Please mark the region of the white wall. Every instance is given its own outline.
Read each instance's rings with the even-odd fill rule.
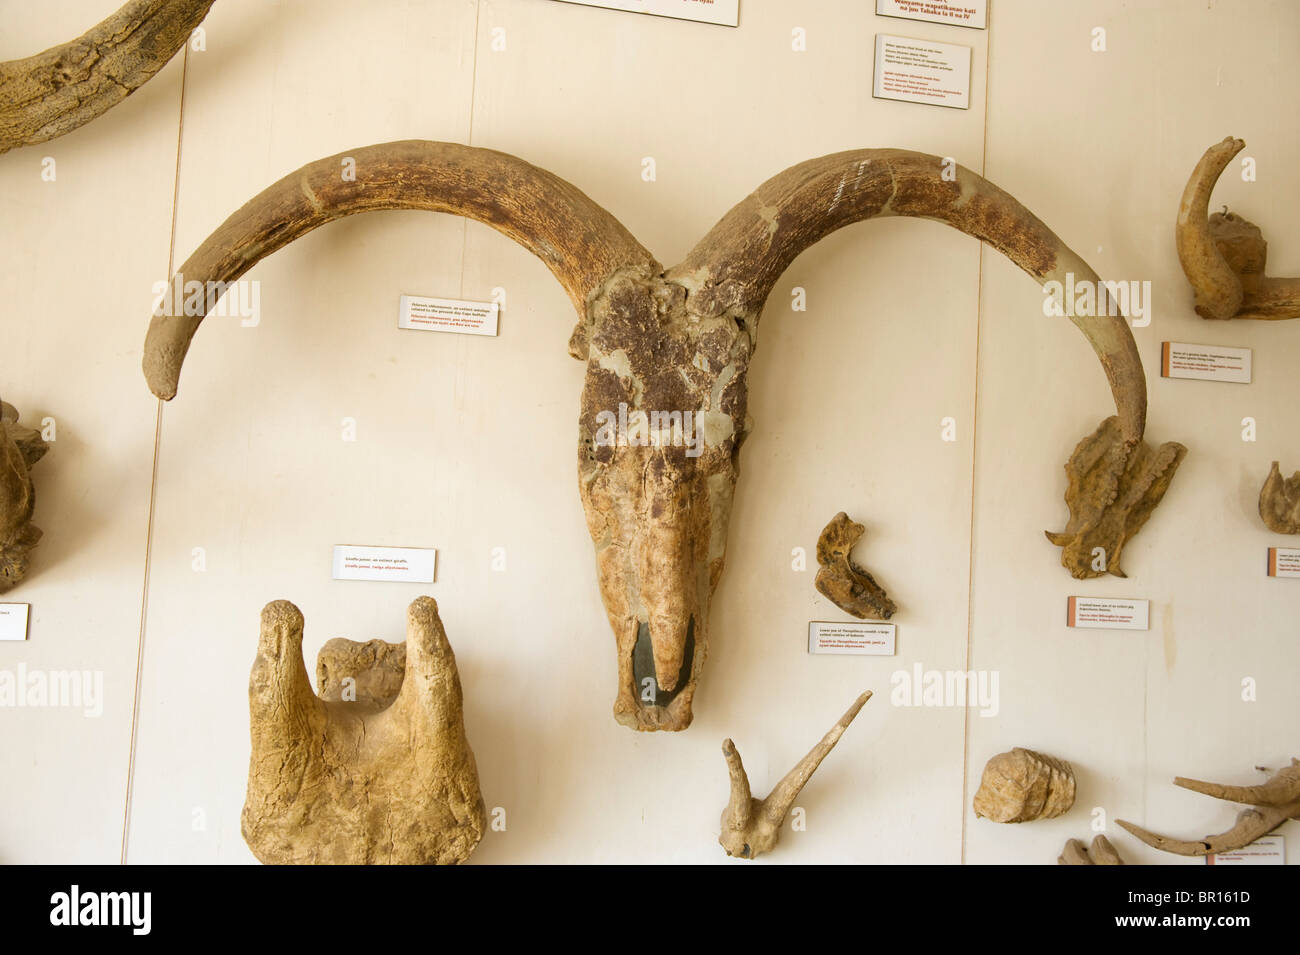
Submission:
[[[406,603],[424,591],[436,597],[457,653],[486,803],[507,809],[508,830],[487,834],[473,862],[723,862],[715,834],[727,787],[719,741],[732,736],[763,793],[865,687],[877,693],[802,796],[808,831],[786,832],[772,862],[1053,862],[1066,837],[1087,838],[1094,808],[1190,838],[1230,824],[1235,809],[1173,788],[1174,774],[1253,782],[1254,765],[1278,766],[1296,750],[1299,583],[1262,577],[1263,549],[1280,541],[1259,523],[1254,504],[1270,460],[1300,468],[1294,377],[1300,322],[1212,325],[1194,316],[1171,230],[1182,185],[1203,148],[1229,134],[1245,137],[1260,179],[1247,185],[1228,172],[1215,197],[1263,226],[1274,274],[1300,274],[1300,242],[1282,213],[1300,200],[1299,129],[1283,106],[1300,78],[1300,9],[1283,2],[1046,4],[994,0],[988,32],[875,17],[861,0],[744,1],[738,30],[533,0],[218,1],[205,24],[207,49],[176,60],[127,102],[70,136],[0,156],[0,290],[6,302],[0,392],[29,418],[57,417],[58,442],[37,469],[41,543],[30,577],[7,598],[32,603],[31,640],[0,646],[0,667],[103,670],[107,704],[99,720],[64,710],[0,710],[0,861],[115,861],[121,858],[134,704],[139,703],[126,856],[130,862],[253,862],[238,832],[249,753],[246,688],[263,603],[290,598],[306,613],[308,669],[327,638],[401,640]],[[318,230],[257,266],[262,324],[210,319],[198,333],[177,400],[157,411],[138,368],[152,290],[237,206],[298,165],[350,147],[409,137],[509,150],[570,180],[612,211],[666,264],[678,260],[727,208],[780,168],[837,149],[896,145],[954,157],[1013,192],[1108,278],[1153,281],[1154,323],[1134,332],[1149,372],[1150,438],[1191,448],[1166,500],[1126,552],[1127,580],[1072,581],[1041,531],[1065,525],[1063,461],[1113,406],[1091,349],[1068,324],[1042,319],[1040,290],[998,254],[936,223],[893,219],[843,230],[802,255],[773,292],[750,381],[753,418],[693,726],[683,734],[634,734],[611,719],[616,666],[575,481],[575,421],[584,368],[564,353],[574,311],[542,263],[487,227],[421,212],[361,215]],[[790,562],[840,509],[869,525],[861,555],[901,605],[896,658],[809,657],[806,621],[844,618]],[[985,759],[1020,744],[1073,761],[1081,781],[1076,809],[1058,820],[1011,828],[974,819],[969,803]],[[961,112],[871,99],[871,46],[878,31],[972,45],[972,109]],[[1000,713],[890,706],[890,674],[913,667],[998,671]],[[394,327],[401,292],[485,300],[496,285],[509,294],[498,339],[416,334]],[[4,5],[0,59],[21,57],[76,35],[116,6],[114,0]],[[328,559],[336,542],[438,547],[434,585],[332,582]],[[1155,359],[1164,339],[1254,347],[1257,379],[1250,387],[1160,380]],[[1067,594],[1149,597],[1151,632],[1106,634],[1063,627]],[[1109,833],[1130,861],[1170,862],[1112,827]],[[808,312],[790,312],[791,287],[807,289]],[[1258,443],[1239,440],[1245,415],[1259,421]],[[1092,27],[1107,28],[1107,52],[1089,51]],[[792,27],[807,30],[808,52],[790,51]],[[43,156],[56,157],[58,181],[40,181]],[[939,440],[944,416],[958,421],[958,442]],[[1242,678],[1258,680],[1258,702],[1241,702]],[[492,548],[506,548],[507,572],[490,570]],[[357,419],[357,441],[341,441],[342,418]],[[658,181],[641,181],[644,156],[656,158]]]

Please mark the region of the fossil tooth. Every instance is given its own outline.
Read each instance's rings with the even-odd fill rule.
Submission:
[[[1068,763],[1040,753],[1019,747],[992,757],[985,766],[979,788],[974,796],[974,809],[977,816],[1001,823],[1016,823],[1056,817],[1068,811],[1075,799],[1075,780],[1072,768]]]

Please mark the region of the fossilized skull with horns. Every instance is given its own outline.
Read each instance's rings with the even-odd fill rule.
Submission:
[[[751,424],[747,417],[748,375],[763,305],[779,276],[804,249],[839,228],[873,217],[908,216],[936,219],[991,244],[1041,283],[1066,277],[1098,281],[1092,269],[1014,198],[964,167],[947,176],[942,158],[898,149],[866,149],[817,158],[782,171],[725,215],[680,265],[666,269],[612,216],[571,184],[516,157],[487,149],[423,141],[402,141],[358,149],[309,164],[269,187],[236,212],[185,261],[172,283],[232,282],[264,257],[316,227],[352,213],[389,209],[418,209],[462,215],[490,225],[525,246],[545,262],[567,291],[579,315],[568,351],[587,365],[578,426],[578,484],[596,554],[600,591],[617,642],[618,687],[614,710],[617,721],[640,730],[682,730],[691,723],[693,697],[706,655],[710,603],[722,572],[740,448]],[[1077,449],[1069,467],[1071,521],[1064,532],[1048,536],[1064,548],[1063,563],[1077,577],[1119,572],[1120,551],[1160,499],[1185,448],[1170,444],[1153,454],[1143,443],[1147,399],[1144,374],[1126,319],[1114,309],[1072,318],[1098,353],[1118,411]],[[162,399],[173,398],[190,341],[213,302],[200,295],[190,314],[154,316],[145,345],[144,368],[151,390]],[[355,159],[355,180],[339,176],[344,155]],[[613,420],[627,429],[627,440],[609,440]],[[1094,565],[1097,547],[1108,555],[1105,570]]]

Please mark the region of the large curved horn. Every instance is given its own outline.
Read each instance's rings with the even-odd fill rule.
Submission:
[[[588,294],[612,273],[627,266],[659,270],[658,263],[613,216],[565,180],[504,152],[455,144],[412,140],[370,146],[318,160],[277,181],[235,212],[192,254],[174,277],[166,301],[176,301],[176,285],[231,283],[263,258],[319,226],[354,213],[379,210],[416,209],[461,215],[490,225],[523,245],[547,263],[582,315]],[[143,368],[151,390],[162,399],[174,398],[183,361],[200,322],[219,297],[198,296],[191,314],[153,316],[145,342]],[[344,161],[350,159],[355,178],[344,179]]]
[[[79,128],[115,106],[156,74],[175,54],[206,15],[215,0],[133,0],[78,38],[28,58],[0,63],[0,152],[53,139]]]
[[[765,182],[751,196],[731,210],[668,276],[693,289],[697,311],[757,314],[780,275],[802,251],[832,232],[855,222],[881,216],[908,216],[938,220],[992,245],[1041,283],[1064,280],[1072,272],[1075,282],[1098,282],[1096,273],[1043,223],[1013,197],[974,172],[931,155],[899,149],[866,149],[829,155],[793,166]],[[1123,316],[1100,306],[1096,317],[1070,316],[1094,348],[1108,377],[1126,441],[1135,443],[1143,436],[1146,410],[1146,381],[1133,337]]]
[[[1279,826],[1289,818],[1284,811],[1276,809],[1247,809],[1240,813],[1234,826],[1222,833],[1208,836],[1198,841],[1181,840],[1157,834],[1124,820],[1117,820],[1118,825],[1149,846],[1163,851],[1186,856],[1199,856],[1234,851],[1250,844]]]
[[[1206,150],[1192,172],[1181,197],[1175,233],[1178,256],[1184,272],[1193,290],[1196,313],[1207,319],[1224,320],[1237,318],[1273,320],[1300,317],[1300,278],[1275,278],[1265,275],[1267,245],[1258,226],[1230,212],[1208,214],[1210,195],[1227,164],[1245,147],[1244,141],[1230,136]]]

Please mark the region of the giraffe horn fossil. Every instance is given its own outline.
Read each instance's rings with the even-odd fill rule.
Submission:
[[[739,754],[731,738],[724,740],[722,748],[728,767],[730,779],[730,796],[728,804],[722,815],[719,841],[729,855],[751,859],[774,848],[778,840],[781,827],[795,800],[821,762],[834,747],[849,725],[872,695],[871,690],[862,693],[823,738],[781,779],[765,799],[760,801],[752,797],[749,782]]]
[[[1245,847],[1290,819],[1300,818],[1300,760],[1293,759],[1290,766],[1281,770],[1263,785],[1243,787],[1211,783],[1180,777],[1175,779],[1175,785],[1218,798],[1252,805],[1239,814],[1235,823],[1229,830],[1194,841],[1176,839],[1158,834],[1124,820],[1117,820],[1118,824],[1144,843],[1160,850],[1187,856],[1198,856],[1233,851]]]
[[[1194,293],[1194,311],[1205,319],[1220,320],[1239,318],[1273,320],[1300,317],[1300,278],[1276,278],[1265,275],[1267,245],[1258,226],[1231,212],[1208,214],[1210,196],[1225,167],[1245,146],[1244,141],[1230,136],[1207,149],[1194,168],[1181,196],[1175,232],[1179,260]]]
[[[208,13],[215,0],[132,0],[80,37],[27,58],[0,63],[0,153],[22,146],[44,142],[72,131],[100,116],[135,91],[166,65]]]

